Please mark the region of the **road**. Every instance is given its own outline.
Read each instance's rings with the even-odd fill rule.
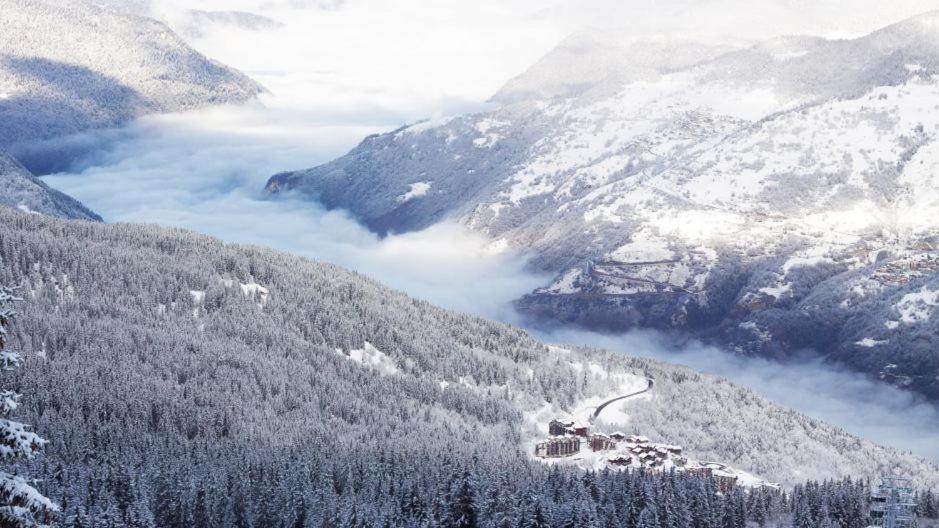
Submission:
[[[629,394],[616,397],[603,403],[596,408],[589,420],[591,424],[595,422],[596,419],[602,410],[609,405],[616,402],[643,394],[651,390],[654,385],[654,378],[647,378],[648,384],[645,389]]]

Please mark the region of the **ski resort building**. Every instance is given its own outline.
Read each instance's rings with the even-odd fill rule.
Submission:
[[[589,445],[591,450],[595,452],[615,449],[618,444],[605,434],[601,433],[595,433],[589,437]]]
[[[576,436],[569,436],[553,437],[538,443],[535,449],[535,456],[543,458],[551,458],[572,456],[580,452],[581,446],[581,439]]]
[[[608,460],[608,463],[615,466],[628,466],[632,464],[632,457],[624,455],[620,455],[615,457]]]
[[[571,420],[557,419],[557,418],[550,421],[549,423],[548,432],[550,436],[575,435],[586,439],[589,435],[589,425]]]
[[[573,434],[574,430],[574,420],[568,420],[554,419],[549,423],[548,434],[551,436],[562,436],[568,434]]]

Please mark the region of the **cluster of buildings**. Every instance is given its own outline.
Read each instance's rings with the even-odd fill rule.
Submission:
[[[606,465],[613,467],[658,470],[673,469],[697,476],[713,479],[721,491],[731,491],[737,484],[737,477],[723,471],[721,465],[691,463],[684,454],[681,446],[654,443],[644,436],[630,435],[620,432],[607,434],[600,432],[591,432],[589,424],[557,418],[548,423],[548,437],[535,445],[535,457],[547,459],[583,456],[591,453],[602,455]]]
[[[873,274],[873,278],[883,284],[896,285],[907,284],[910,280],[930,274],[939,269],[939,254],[931,253],[921,253],[915,255],[895,260],[888,263],[881,267]]]

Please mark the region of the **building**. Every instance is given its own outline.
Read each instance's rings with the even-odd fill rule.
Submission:
[[[614,440],[618,442],[622,441],[626,439],[626,437],[625,433],[617,431],[619,432],[610,433],[610,437]]]
[[[552,458],[572,456],[580,452],[581,444],[581,438],[574,436],[556,436],[536,444],[535,451],[536,456],[542,458]]]
[[[685,469],[685,473],[690,476],[701,478],[710,478],[713,474],[713,470],[708,467],[694,467]]]
[[[555,418],[549,422],[549,427],[548,434],[552,436],[562,436],[573,433],[573,429],[575,422],[572,420],[564,420]]]
[[[664,448],[665,449],[670,453],[674,455],[681,455],[684,449],[680,446],[672,445],[665,445]]]
[[[715,474],[713,477],[719,491],[725,493],[732,491],[737,485],[738,477],[734,476],[719,474]]]
[[[621,455],[608,460],[609,464],[617,466],[627,466],[631,464],[632,460],[631,456],[625,455]]]
[[[598,451],[611,450],[616,448],[616,442],[606,435],[601,433],[590,435],[589,442],[590,449],[595,452]]]

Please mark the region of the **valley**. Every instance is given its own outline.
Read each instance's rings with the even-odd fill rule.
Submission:
[[[854,28],[850,36],[800,36],[780,32],[789,24],[819,30],[803,13],[763,33],[741,26],[733,38],[677,28],[685,16],[654,20],[655,31],[585,27],[571,6],[482,3],[478,6],[340,2],[157,0],[11,0],[0,12],[0,140],[0,348],[6,371],[0,411],[9,464],[0,472],[0,524],[130,527],[374,526],[716,528],[865,528],[887,522],[890,483],[902,484],[907,513],[926,527],[939,518],[938,260],[939,14],[906,5],[885,17],[831,18],[828,29]]]

